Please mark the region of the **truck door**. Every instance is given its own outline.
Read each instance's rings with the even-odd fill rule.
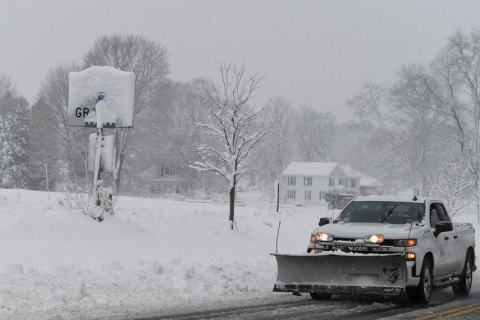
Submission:
[[[457,229],[454,228],[452,231],[448,232],[451,236],[449,240],[447,240],[451,242],[447,246],[448,249],[451,250],[451,261],[448,262],[449,268],[449,273],[458,271],[461,264],[463,265],[464,260],[459,255],[459,237]],[[453,223],[450,218],[443,204],[441,203],[437,203],[437,207],[439,215],[442,221],[447,221]],[[444,234],[443,233],[439,235],[439,237]]]
[[[443,232],[436,237],[437,246],[436,247],[438,251],[437,255],[439,259],[438,263],[434,263],[436,269],[435,274],[439,276],[447,275],[457,270],[458,259],[457,254],[457,240],[458,236],[455,230],[451,231]],[[430,206],[430,212],[431,226],[434,230],[436,221],[452,222],[451,221],[442,203],[432,203]]]

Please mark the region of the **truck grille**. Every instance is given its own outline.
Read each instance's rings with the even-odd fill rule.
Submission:
[[[355,238],[342,238],[334,237],[334,241],[339,241],[352,242],[352,244],[355,244]],[[394,240],[385,239],[380,245],[381,246],[394,246]]]

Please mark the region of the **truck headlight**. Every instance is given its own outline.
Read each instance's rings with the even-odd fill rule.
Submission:
[[[394,245],[398,247],[412,247],[417,245],[417,239],[413,238],[409,238],[411,239],[404,239],[396,240],[394,241]]]
[[[373,234],[366,237],[365,238],[366,241],[371,243],[374,244],[378,244],[383,242],[384,240],[384,236],[381,234],[375,235],[377,234]]]
[[[333,241],[333,235],[324,233],[317,233],[316,236],[316,238],[318,241],[329,242]]]

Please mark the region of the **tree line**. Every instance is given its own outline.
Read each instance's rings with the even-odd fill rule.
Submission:
[[[82,62],[55,66],[46,75],[37,99],[32,105],[15,89],[12,79],[4,75],[0,76],[0,157],[0,187],[45,189],[45,182],[38,179],[28,164],[47,164],[55,169],[48,172],[50,189],[60,190],[65,186],[88,186],[90,182],[86,167],[87,137],[91,129],[69,127],[67,114],[68,96],[68,74],[95,65],[112,67],[136,73],[134,129],[107,129],[115,136],[117,159],[114,173],[105,177],[121,193],[133,193],[143,189],[149,167],[160,163],[180,165],[189,182],[189,191],[201,190],[231,194],[240,178],[266,193],[273,193],[273,184],[290,161],[334,161],[346,163],[388,185],[395,184],[402,188],[413,187],[419,196],[435,192],[448,201],[450,209],[459,207],[459,200],[478,200],[480,183],[479,141],[480,131],[480,29],[474,28],[470,32],[458,31],[453,34],[430,63],[403,65],[388,83],[365,83],[361,90],[347,102],[356,116],[355,120],[343,125],[335,124],[335,114],[306,105],[294,106],[282,96],[275,96],[266,101],[258,102],[254,96],[268,76],[247,72],[246,67],[221,62],[218,69],[219,80],[200,78],[182,82],[170,78],[168,50],[158,43],[137,35],[110,35],[99,38],[86,53]]]
[[[360,92],[348,102],[359,119],[358,124],[362,129],[363,149],[358,148],[357,167],[385,180],[403,181],[404,185],[413,186],[418,195],[425,196],[432,192],[447,201],[450,208],[454,213],[470,201],[479,202],[480,164],[479,160],[480,112],[480,29],[474,28],[470,32],[458,31],[448,38],[445,45],[429,64],[412,64],[402,66],[391,81],[384,84],[366,83]]]
[[[0,139],[1,145],[0,188],[30,188],[45,191],[47,181],[37,178],[41,165],[47,165],[49,190],[61,190],[66,187],[86,190],[91,182],[86,166],[88,136],[94,130],[68,126],[68,76],[70,72],[80,71],[92,66],[112,66],[120,70],[134,72],[136,77],[134,128],[106,129],[106,134],[115,135],[116,159],[114,173],[104,176],[120,193],[134,193],[144,188],[149,167],[158,164],[174,164],[180,166],[190,185],[190,192],[207,187],[213,191],[234,194],[236,184],[242,177],[255,187],[270,191],[279,174],[292,160],[317,161],[328,160],[334,140],[334,115],[330,112],[320,112],[309,106],[293,107],[285,98],[273,97],[268,101],[258,102],[253,96],[265,80],[263,75],[248,72],[245,66],[220,63],[218,71],[220,81],[204,78],[181,82],[170,78],[168,50],[159,43],[140,36],[115,34],[98,38],[80,63],[53,66],[46,75],[36,100],[30,105],[15,88],[12,79],[4,75],[0,76]],[[224,177],[220,184],[215,176]],[[206,176],[202,171],[215,173]]]

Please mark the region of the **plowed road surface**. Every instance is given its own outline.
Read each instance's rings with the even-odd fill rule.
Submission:
[[[307,293],[298,298],[285,293],[281,298],[276,294],[272,293],[273,297],[266,300],[233,307],[210,309],[206,306],[200,307],[195,311],[191,311],[193,306],[186,306],[186,311],[181,311],[135,318],[145,320],[169,319],[173,320],[196,319],[328,319],[336,320],[345,319],[349,320],[358,319],[419,319],[423,320],[438,319],[480,319],[480,292],[476,290],[466,298],[460,298],[454,295],[449,287],[440,291],[434,291],[430,305],[424,306],[407,305],[402,299],[392,300],[387,300],[379,298],[363,298],[347,296],[335,296],[325,301],[313,301]]]

